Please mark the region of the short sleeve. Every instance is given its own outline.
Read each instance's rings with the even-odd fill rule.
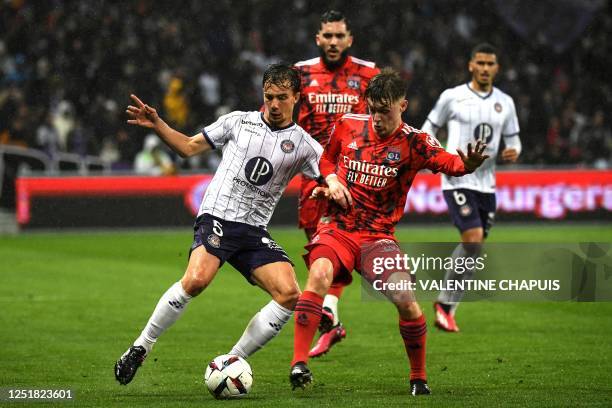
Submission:
[[[451,110],[452,94],[450,89],[446,89],[439,97],[434,107],[428,115],[425,123],[421,128],[426,132],[435,135],[438,129],[445,126],[450,116]]]
[[[323,147],[313,139],[306,142],[307,146],[307,153],[301,169],[302,174],[312,179],[317,179],[320,175],[319,164],[323,151]]]
[[[203,128],[202,132],[208,143],[214,148],[221,147],[226,144],[231,137],[231,130],[241,115],[235,112],[233,112],[228,114],[220,116],[215,122]]]
[[[515,136],[519,134],[520,130],[515,106],[514,102],[512,98],[508,98],[509,100],[509,111],[503,126],[502,132],[502,136],[507,137]]]

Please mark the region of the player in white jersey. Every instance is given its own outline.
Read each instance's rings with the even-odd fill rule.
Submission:
[[[323,149],[310,135],[292,121],[293,109],[299,98],[300,80],[299,70],[285,64],[274,64],[267,69],[263,77],[264,112],[234,112],[223,116],[194,136],[189,137],[169,127],[157,114],[156,110],[132,95],[135,106],[128,106],[129,124],[150,128],[176,152],[185,158],[221,147],[223,158],[204,196],[194,228],[194,241],[191,248],[188,265],[182,279],[174,284],[163,294],[144,329],[129,349],[120,357],[115,366],[115,376],[121,385],[129,383],[161,334],[181,316],[190,300],[202,292],[210,283],[225,261],[235,267],[251,284],[259,286],[271,295],[272,300],[251,319],[242,336],[229,353],[246,358],[262,347],[278,333],[291,316],[300,293],[292,264],[285,252],[265,230],[275,207],[286,186],[293,176],[301,172],[312,178],[319,177],[318,163]]]
[[[454,223],[460,232],[462,242],[452,254],[457,257],[474,256],[480,251],[481,244],[487,236],[494,220],[496,208],[495,191],[495,162],[502,139],[504,147],[500,157],[507,162],[516,162],[521,151],[518,120],[513,98],[492,85],[499,68],[497,57],[498,52],[492,45],[484,43],[478,45],[472,50],[469,68],[472,77],[470,82],[445,90],[440,96],[435,106],[428,116],[422,130],[434,136],[441,127],[446,126],[448,135],[447,151],[454,152],[458,149],[465,149],[468,143],[479,141],[486,143],[487,147],[485,153],[491,156],[478,169],[471,174],[461,177],[442,176],[442,190]],[[434,305],[436,316],[436,325],[443,330],[451,332],[460,331],[454,318],[457,306],[463,295],[463,291],[442,291]],[[449,280],[471,279],[474,270],[468,270],[462,276],[449,269],[444,279]]]

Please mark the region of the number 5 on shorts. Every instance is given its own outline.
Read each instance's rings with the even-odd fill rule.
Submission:
[[[223,235],[222,224],[218,221],[217,220],[213,220],[213,231],[217,236],[222,237]]]

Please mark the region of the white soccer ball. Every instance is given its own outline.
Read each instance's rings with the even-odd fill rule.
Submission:
[[[214,358],[208,365],[206,369],[204,378],[206,386],[210,392],[215,398],[220,399],[238,398],[243,396],[250,392],[253,381],[252,369],[246,360],[238,356],[232,355],[221,355]]]

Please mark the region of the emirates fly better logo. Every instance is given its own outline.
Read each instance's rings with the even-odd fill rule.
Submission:
[[[347,156],[343,156],[343,164],[348,169],[346,179],[349,182],[375,187],[383,187],[387,185],[388,179],[397,177],[399,168],[388,165],[371,163],[366,161],[354,160]]]
[[[343,113],[351,113],[354,105],[359,104],[359,97],[360,96],[346,93],[334,93],[330,92],[324,93],[319,93],[311,92],[307,94],[308,102],[315,108],[315,112],[320,113],[334,113],[338,114]]]

